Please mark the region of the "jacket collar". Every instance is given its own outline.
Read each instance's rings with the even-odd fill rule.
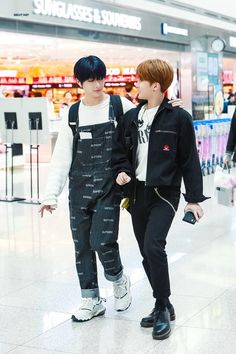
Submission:
[[[173,110],[173,108],[171,104],[169,102],[168,104],[169,100],[167,97],[164,97],[164,98],[157,111],[157,113],[161,110],[166,109],[171,110],[169,111]],[[136,113],[132,120],[136,120],[137,122],[139,112],[142,107],[149,101],[146,100],[142,100],[138,105],[135,111],[136,111]]]
[[[166,97],[165,96],[160,106],[159,107],[158,112],[164,108],[168,109],[169,110],[173,110],[173,106],[169,103],[169,99]]]

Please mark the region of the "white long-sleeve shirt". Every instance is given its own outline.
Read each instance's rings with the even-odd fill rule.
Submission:
[[[66,118],[62,123],[60,132],[59,133],[51,161],[49,174],[44,197],[41,204],[52,205],[56,205],[58,196],[60,195],[65,185],[71,167],[73,150],[73,134],[71,129],[68,124],[68,120]],[[107,122],[109,118],[109,95],[99,104],[94,106],[86,106],[82,100],[79,106],[79,126],[98,124]],[[125,113],[136,106],[125,97],[121,97],[124,114]]]

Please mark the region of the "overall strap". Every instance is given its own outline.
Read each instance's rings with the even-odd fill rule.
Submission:
[[[78,113],[79,107],[80,102],[77,102],[71,106],[69,110],[68,123],[70,127],[72,130],[73,136],[74,136],[77,130],[79,123],[79,117]],[[119,119],[123,114],[123,109],[122,102],[120,96],[116,95],[110,95],[110,102],[112,106],[115,118],[116,118],[117,122]]]
[[[73,136],[74,136],[77,130],[79,117],[78,116],[78,111],[80,102],[77,102],[71,106],[69,110],[68,123],[70,127],[72,130]]]
[[[110,102],[112,106],[114,114],[114,115],[115,116],[117,123],[119,119],[123,114],[123,109],[122,102],[120,96],[116,95],[110,95]]]

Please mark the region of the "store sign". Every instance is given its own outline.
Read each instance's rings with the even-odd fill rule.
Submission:
[[[56,17],[71,20],[109,26],[112,27],[116,27],[134,30],[141,31],[142,27],[140,17],[132,16],[126,14],[105,10],[101,10],[97,8],[93,8],[76,4],[70,3],[66,3],[62,1],[54,0],[33,0],[33,12],[38,15]]]
[[[106,85],[106,87],[111,86],[122,86],[124,83],[124,87],[128,82],[137,82],[136,69],[135,67],[113,67],[111,68],[107,68]]]
[[[123,75],[121,76],[132,75],[136,75],[136,71],[135,67],[122,67],[124,68],[120,67],[121,68],[117,67],[118,68],[114,67],[116,68],[107,68],[107,76],[111,75],[114,76]]]
[[[185,36],[188,36],[188,30],[186,29],[181,28],[177,27],[170,26],[166,23],[161,23],[161,33],[164,35],[173,34]]]
[[[127,83],[125,82],[106,82],[105,85],[105,87],[125,87]]]
[[[76,81],[74,77],[72,76],[48,76],[44,77],[34,77],[33,79],[33,83],[36,84],[65,84],[76,83]]]
[[[26,84],[26,78],[22,78],[8,77],[0,77],[0,85],[11,85],[22,84]]]
[[[37,88],[52,88],[52,85],[50,84],[34,84],[33,83],[32,88],[36,89]]]
[[[113,67],[111,68],[107,68],[107,72],[106,79],[108,81],[118,81],[122,80],[123,81],[136,81],[136,71],[135,67]],[[71,84],[76,84],[77,82],[74,76],[46,76],[44,77],[33,77],[33,83],[34,85],[47,84],[57,84],[64,85],[59,87],[71,87]]]

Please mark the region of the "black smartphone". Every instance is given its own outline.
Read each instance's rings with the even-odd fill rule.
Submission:
[[[196,223],[196,219],[194,215],[191,211],[187,211],[189,212],[186,212],[182,220],[189,223],[194,225]]]

